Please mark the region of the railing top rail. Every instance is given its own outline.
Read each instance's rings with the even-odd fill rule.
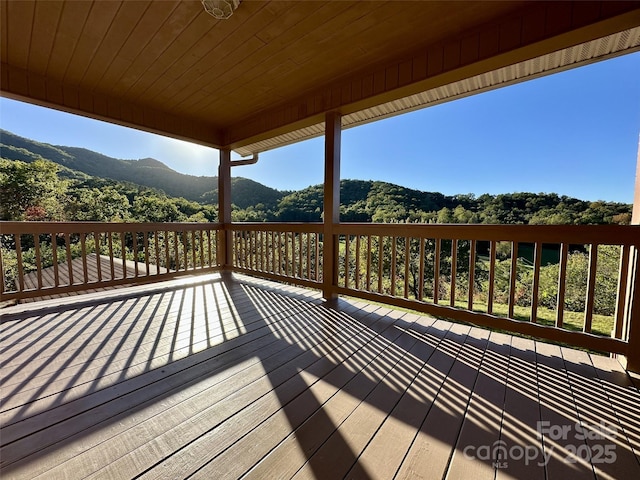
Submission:
[[[410,236],[429,238],[555,243],[571,243],[629,245],[640,246],[640,226],[606,225],[498,225],[476,224],[394,224],[372,223],[341,223],[334,226],[334,233],[339,234],[363,235]],[[323,223],[250,222],[229,224],[189,222],[143,223],[129,222],[27,222],[0,221],[0,234],[70,233],[152,231],[199,230],[266,231],[322,233]]]
[[[28,222],[0,221],[0,234],[29,234],[52,233],[80,233],[103,232],[132,232],[169,231],[214,230],[218,230],[222,229],[222,225],[218,223],[186,222],[160,222],[156,223],[144,222],[52,222]]]
[[[370,223],[340,223],[334,227],[334,233],[341,235],[380,235],[401,237],[406,236],[429,238],[454,239],[460,240],[501,241],[584,244],[598,244],[629,245],[640,246],[640,225],[498,225],[476,224],[392,224]]]

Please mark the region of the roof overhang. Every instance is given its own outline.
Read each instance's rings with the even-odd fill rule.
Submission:
[[[345,129],[446,102],[520,82],[532,79],[632,52],[640,51],[640,26],[613,34],[494,70],[433,88],[346,114],[341,119],[342,125]],[[324,121],[291,131],[241,146],[235,146],[234,150],[243,156],[276,148],[319,136],[324,135]]]
[[[345,128],[640,49],[640,2],[260,2],[244,1],[229,20],[215,20],[204,12],[199,1],[133,2],[1,1],[1,95],[74,113],[219,148],[231,148],[244,155],[259,152],[322,134],[325,113],[339,111]]]

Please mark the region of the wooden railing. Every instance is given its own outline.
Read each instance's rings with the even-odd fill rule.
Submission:
[[[333,287],[335,293],[417,310],[444,317],[551,340],[600,351],[626,354],[628,345],[624,338],[628,312],[625,307],[633,286],[639,284],[637,268],[632,279],[628,273],[640,246],[640,226],[567,226],[364,224],[345,223],[334,226],[335,255],[331,267],[335,281]],[[319,288],[323,283],[322,224],[285,224],[255,223],[227,225],[232,232],[233,271]]]
[[[200,223],[110,223],[88,222],[0,222],[0,270],[0,292],[4,301],[48,296],[85,290],[159,281],[195,272],[214,271],[219,269],[217,254],[217,231],[221,229],[218,224]]]
[[[90,223],[0,222],[2,300],[21,299],[127,284],[159,281],[185,274],[220,270],[223,263],[233,271],[314,288],[323,288],[324,275],[332,276],[331,292],[422,311],[426,313],[596,350],[626,355],[630,347],[626,338],[631,316],[630,306],[640,290],[639,254],[640,248],[640,226],[563,226],[367,224],[334,224],[334,259],[323,259],[323,224],[300,223],[241,223],[225,225],[200,223]]]
[[[322,238],[322,223],[237,223],[227,227],[232,231],[232,257],[233,270],[241,273],[254,274],[267,278],[317,288],[322,284],[323,275]]]
[[[338,282],[336,293],[355,296],[450,318],[607,352],[626,354],[627,345],[623,338],[626,317],[625,304],[632,282],[639,282],[637,269],[633,280],[628,277],[631,258],[640,246],[640,226],[576,226],[340,224],[334,227],[339,247],[336,262]],[[583,293],[582,301],[576,302],[576,288]],[[567,297],[569,288],[572,294],[571,305]]]

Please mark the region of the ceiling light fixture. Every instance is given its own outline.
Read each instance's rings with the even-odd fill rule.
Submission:
[[[228,19],[238,7],[241,0],[201,0],[205,11],[217,19]]]

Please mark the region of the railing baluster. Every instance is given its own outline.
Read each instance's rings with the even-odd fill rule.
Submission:
[[[238,254],[236,259],[237,265],[240,269],[245,267],[246,254],[245,243],[245,231],[237,231],[238,243]]]
[[[365,290],[371,290],[371,258],[372,240],[372,236],[367,234],[367,247],[366,278],[366,285]]]
[[[268,244],[269,232],[264,231],[260,231],[258,235],[260,239],[260,270],[269,272],[269,255]]]
[[[174,271],[180,271],[181,265],[181,260],[179,252],[179,247],[178,232],[174,231],[169,233],[170,237],[173,232],[173,255]]]
[[[43,285],[42,280],[42,264],[40,246],[39,234],[34,234],[35,257],[36,263],[36,269],[37,281],[38,289],[42,289]]]
[[[391,240],[391,291],[390,289],[391,296],[395,296],[396,292],[396,259],[397,255],[396,248],[396,237],[392,235]]]
[[[232,246],[233,244],[232,255],[232,263],[233,267],[241,267],[242,245],[242,231],[232,231],[233,241]]]
[[[515,294],[517,275],[518,246],[518,242],[513,241],[511,251],[511,262],[509,278],[509,289],[508,312],[508,318],[514,318]]]
[[[205,268],[204,255],[204,239],[205,231],[207,231],[203,229],[198,231],[199,235],[198,236],[199,241],[200,257],[199,255],[200,263],[200,269]]]
[[[64,238],[65,236],[65,247],[67,264],[68,276],[68,285],[74,285],[74,279],[72,263],[70,243],[70,237],[69,233],[65,233]]]
[[[263,259],[264,266],[263,271],[270,272],[270,264],[271,252],[269,246],[270,231],[265,231],[263,235],[263,246],[264,248],[263,253],[264,261]]]
[[[260,271],[265,271],[265,263],[266,259],[265,246],[265,240],[266,234],[262,231],[258,231],[259,247],[258,249],[259,253],[259,267],[258,267]]]
[[[100,283],[102,282],[101,247],[100,249],[101,240],[102,242],[101,232],[97,231],[94,234],[94,248],[96,256],[96,262],[97,282]]]
[[[317,232],[314,234],[315,242],[315,278],[316,282],[321,280],[320,275],[320,242],[319,235]]]
[[[276,241],[277,237],[277,233],[274,229],[271,233],[271,237],[270,260],[271,264],[270,268],[270,272],[277,275],[278,267],[277,269],[278,259],[278,247]]]
[[[470,241],[469,268],[468,296],[467,310],[473,311],[474,298],[475,280],[476,254],[476,240],[474,239]]]
[[[344,267],[345,276],[344,281],[345,288],[349,288],[349,280],[350,274],[349,263],[350,235],[346,233],[345,238],[345,246]]]
[[[122,278],[126,278],[128,277],[127,273],[126,256],[125,233],[125,232],[121,232],[120,235],[121,242],[122,260],[122,264],[123,274]]]
[[[271,272],[270,268],[271,250],[269,245],[270,235],[271,232],[265,230],[264,235],[264,269],[262,269],[266,272]]]
[[[494,296],[495,286],[495,273],[496,251],[496,241],[491,241],[490,244],[489,272],[489,277],[487,307],[487,313],[492,315],[493,311]]]
[[[296,237],[294,232],[292,232],[291,243],[291,270],[290,274],[293,278],[294,277],[296,276],[297,266],[296,260],[297,256],[296,247]]]
[[[567,269],[568,251],[569,245],[563,242],[560,246],[560,259],[558,281],[557,306],[556,311],[555,327],[559,328],[563,328],[564,310],[566,286]]]
[[[241,268],[249,268],[249,262],[250,254],[248,242],[249,240],[249,232],[245,230],[238,231],[240,247],[240,255],[238,259],[238,266]]]
[[[16,234],[15,237],[16,250],[16,254],[18,274],[18,291],[24,291],[25,287],[24,282],[24,273],[22,255],[21,238],[21,234]]]
[[[239,232],[240,252],[241,254],[238,261],[238,266],[242,268],[248,268],[248,261],[249,251],[247,245],[248,235],[248,231],[243,230]]]
[[[356,235],[355,261],[355,286],[356,290],[360,290],[360,235]]]
[[[298,265],[299,270],[298,277],[302,279],[304,257],[303,254],[303,234],[304,233],[300,232],[298,237],[299,249],[299,267]]]
[[[268,232],[261,232],[261,237],[262,259],[262,271],[268,271],[268,260],[269,256],[268,247]]]
[[[81,247],[81,252],[83,271],[84,280],[82,283],[86,284],[89,282],[88,273],[86,253],[86,235],[85,233],[81,233],[80,237]]]
[[[248,250],[249,248],[248,257],[249,261],[248,268],[254,271],[258,271],[261,270],[261,254],[260,256],[261,248],[260,242],[261,238],[261,232],[255,231],[247,231],[246,233],[248,236]]]
[[[108,234],[109,259],[110,261],[110,274],[111,276],[110,281],[113,281],[115,277],[115,264],[113,248],[113,232],[109,231]]]
[[[588,277],[587,290],[585,302],[585,307],[584,326],[583,331],[586,333],[590,333],[592,328],[592,322],[595,298],[595,289],[597,268],[598,248],[598,244],[591,244],[589,254],[589,264]]]
[[[284,269],[284,273],[287,277],[291,275],[291,252],[289,246],[289,242],[290,232],[284,232],[284,258],[282,262]],[[291,240],[291,244],[293,244],[293,240]]]
[[[271,230],[269,233],[269,243],[270,241],[268,252],[269,250],[268,263],[268,272],[274,274],[278,274],[278,269],[279,255],[278,248],[276,244],[278,236],[278,232],[275,230]]]
[[[132,242],[134,269],[134,278],[138,278],[139,276],[138,259],[138,249],[137,234],[136,230],[131,232],[132,236]]]
[[[616,301],[616,306],[614,316],[614,328],[612,333],[615,338],[621,339],[623,334],[624,328],[625,295],[627,290],[628,274],[630,259],[630,245],[625,245],[621,247],[620,263]]]
[[[419,270],[418,289],[417,293],[418,293],[416,300],[421,301],[424,297],[424,293],[425,255],[425,241],[424,237],[420,237],[419,246]]]
[[[146,270],[145,272],[145,276],[149,276],[150,274],[150,267],[149,250],[148,231],[144,230],[146,231],[143,231],[143,244],[145,263]]]
[[[259,261],[258,250],[259,246],[258,243],[258,232],[251,232],[252,255],[252,269],[258,272],[259,268]]]
[[[255,244],[254,240],[255,232],[251,231],[245,231],[245,237],[246,235],[245,242],[247,247],[246,264],[246,268],[251,270],[255,270],[255,264],[254,266],[255,258]]]
[[[307,245],[307,279],[311,281],[311,233],[306,233]]]
[[[450,292],[450,306],[455,307],[456,287],[457,263],[458,239],[452,239],[451,252],[451,269]]]
[[[257,234],[258,242],[258,251],[259,257],[258,255],[259,261],[258,270],[260,271],[264,271],[265,252],[264,251],[264,232],[260,230]]]
[[[213,230],[209,229],[207,231],[207,253],[208,267],[212,267],[212,240],[211,242]],[[217,266],[217,261],[216,264]]]
[[[409,272],[411,260],[410,253],[410,243],[411,239],[407,236],[404,237],[405,243],[404,247],[405,253],[404,260],[404,276],[403,295],[406,300],[409,296]]]
[[[163,239],[165,254],[166,267],[167,271],[171,271],[171,266],[170,247],[169,243],[170,243],[169,233],[166,229],[164,232]]]
[[[282,236],[282,232],[278,231],[277,233],[278,257],[278,274],[282,276],[283,254],[284,249],[283,247]]]
[[[284,274],[289,277],[289,232],[285,232],[284,235],[284,247],[285,251],[284,270]]]
[[[383,238],[380,234],[378,237],[379,246],[378,259],[378,293],[382,293],[383,263],[383,257],[384,251],[383,242]]]
[[[184,267],[185,271],[189,271],[188,252],[188,235],[186,230],[184,230],[181,236],[183,247],[184,263]]]
[[[251,232],[247,231],[243,231],[243,246],[244,250],[243,267],[249,269],[251,268]]]
[[[153,231],[154,241],[155,251],[156,271],[156,275],[160,275],[160,256],[159,237],[159,233],[158,229]],[[168,265],[167,267],[167,272],[168,270]]]
[[[197,258],[196,245],[195,230],[191,230],[191,240],[192,258],[192,262],[193,262],[192,266],[193,270],[195,270],[197,265]]]
[[[54,286],[57,287],[60,285],[59,278],[58,264],[57,245],[57,233],[51,233],[52,249],[53,264],[54,274]]]
[[[542,250],[542,246],[541,242],[535,242],[534,255],[534,270],[532,291],[531,314],[530,321],[536,323],[537,321],[537,312],[539,296],[540,273],[541,263]]]
[[[264,232],[260,231],[256,233],[257,245],[257,259],[258,261],[257,270],[262,271],[264,270],[264,263],[263,240],[263,233]]]
[[[288,240],[287,245],[290,246],[290,251],[288,258],[288,275],[295,278],[296,268],[296,243],[295,232],[291,232],[290,239],[290,245]]]
[[[438,304],[439,300],[439,291],[440,269],[441,243],[441,238],[435,238],[434,240],[435,244],[434,263],[434,304]]]

